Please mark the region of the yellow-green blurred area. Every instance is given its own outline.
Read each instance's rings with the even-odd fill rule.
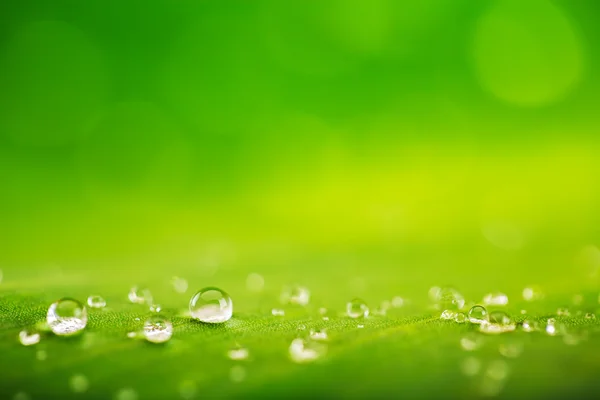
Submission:
[[[361,276],[372,291],[393,283],[400,291],[440,284],[497,289],[511,281],[515,288],[532,282],[562,291],[595,287],[600,260],[600,148],[599,87],[600,3],[594,0],[475,0],[269,0],[72,0],[4,1],[0,3],[0,266],[8,283],[9,276],[25,281],[32,267],[51,277],[52,266],[107,276],[118,274],[164,276],[183,270],[218,280],[218,274],[239,277],[240,286],[250,271],[283,281],[338,281],[343,286]]]

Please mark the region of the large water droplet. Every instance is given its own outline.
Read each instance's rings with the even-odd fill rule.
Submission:
[[[128,294],[129,301],[135,304],[152,304],[153,297],[149,289],[136,286],[132,286]]]
[[[233,308],[232,301],[229,295],[220,289],[213,287],[208,287],[199,291],[191,298],[189,307],[192,318],[199,320],[206,323],[222,323],[228,321],[232,316]]]
[[[170,321],[166,319],[159,316],[152,316],[145,322],[143,331],[146,338],[149,342],[156,343],[163,343],[169,340],[173,333],[173,327]]]
[[[39,343],[40,339],[40,333],[36,331],[28,329],[23,329],[19,334],[19,340],[22,345],[26,346],[30,346]]]
[[[49,308],[47,314],[47,323],[51,330],[57,335],[65,336],[74,335],[81,332],[85,327],[87,323],[87,312],[85,307],[79,301],[69,298],[64,298],[53,303]]]
[[[317,359],[323,355],[326,351],[326,347],[322,344],[312,340],[306,340],[299,338],[293,340],[289,348],[290,357],[294,362],[299,363],[305,363],[313,361]]]
[[[348,316],[352,318],[357,318],[368,317],[369,313],[369,309],[365,302],[359,299],[355,299],[347,303],[346,311]]]
[[[296,285],[296,286],[289,287],[285,287],[281,295],[281,302],[284,304],[294,304],[304,306],[308,304],[310,300],[310,291],[305,287]]]
[[[92,295],[87,298],[87,303],[89,307],[98,309],[100,308],[104,308],[106,305],[106,301],[100,296],[96,295]]]
[[[470,323],[477,324],[485,323],[489,321],[489,318],[487,310],[485,307],[479,305],[475,305],[470,309],[468,315]]]

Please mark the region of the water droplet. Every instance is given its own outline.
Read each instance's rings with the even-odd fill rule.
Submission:
[[[475,305],[469,310],[468,315],[469,321],[474,324],[478,324],[485,323],[489,321],[489,318],[487,310],[485,307],[479,305]]]
[[[243,366],[239,365],[235,365],[231,368],[229,376],[231,381],[235,383],[239,383],[245,380],[247,373],[246,375],[246,370]]]
[[[188,288],[188,283],[186,279],[175,276],[171,279],[171,284],[175,292],[183,294],[183,293],[187,292]]]
[[[47,314],[47,322],[50,328],[56,335],[67,336],[80,333],[85,327],[87,323],[87,312],[85,306],[76,300],[68,298],[64,298],[53,303],[49,308]]]
[[[117,400],[138,400],[138,395],[136,391],[134,389],[130,388],[121,388],[115,395],[114,399]]]
[[[173,333],[173,327],[170,321],[166,319],[159,316],[151,316],[144,324],[144,335],[149,342],[156,343],[163,343],[169,340]]]
[[[282,304],[294,304],[304,306],[308,304],[310,300],[310,291],[305,287],[295,285],[297,286],[287,287],[283,289],[281,296],[281,300]]]
[[[358,324],[357,327],[359,329],[363,329],[364,327],[364,325],[360,324]]]
[[[508,298],[506,294],[498,292],[494,293],[490,293],[485,296],[484,295],[483,303],[488,306],[504,306],[508,304]]]
[[[585,318],[588,319],[595,319],[596,317],[596,315],[592,313],[589,313],[589,312],[585,314]]]
[[[515,358],[521,355],[523,351],[523,346],[522,342],[518,341],[506,341],[506,342],[499,344],[499,353],[505,357],[510,358]]]
[[[100,308],[104,308],[106,305],[106,301],[100,296],[96,295],[92,295],[87,298],[87,303],[89,307],[98,309]]]
[[[87,391],[89,387],[89,382],[86,376],[85,376],[81,374],[76,374],[71,377],[69,381],[69,385],[71,389],[74,393],[83,393]]]
[[[28,329],[23,329],[19,334],[19,340],[22,345],[27,346],[35,345],[35,344],[39,343],[40,339],[40,333],[36,331]]]
[[[480,347],[482,343],[482,337],[473,333],[470,333],[461,338],[460,343],[461,346],[463,350],[468,351],[472,351],[476,350]]]
[[[428,294],[429,298],[431,302],[436,304],[440,301],[442,288],[441,290],[441,288],[437,286],[434,286],[429,289]]]
[[[553,336],[557,335],[559,332],[559,330],[557,326],[556,321],[554,318],[549,318],[546,323],[545,330],[548,335]]]
[[[162,309],[161,305],[157,304],[152,304],[149,309],[151,310],[149,311],[156,313],[160,313]]]
[[[192,318],[197,319],[206,323],[222,323],[227,321],[231,318],[233,310],[232,300],[228,294],[220,289],[213,287],[208,287],[199,291],[191,298],[189,307]]]
[[[497,334],[501,333],[515,331],[516,325],[512,320],[506,313],[499,311],[495,311],[489,314],[489,321],[480,324],[480,331],[484,333],[491,334]]]
[[[13,400],[30,400],[30,396],[27,393],[23,392],[18,392],[13,396]]]
[[[283,309],[279,309],[273,308],[271,311],[272,315],[275,316],[283,316],[285,315],[285,311]]]
[[[536,321],[527,319],[523,321],[521,325],[523,331],[527,332],[531,332],[535,331],[539,329],[539,325]]]
[[[321,340],[321,341],[329,339],[328,338],[328,336],[325,330],[321,329],[317,329],[315,330],[311,330],[309,335],[311,339],[316,340]]]
[[[245,360],[247,359],[249,355],[249,351],[243,347],[237,346],[235,348],[231,349],[227,352],[228,357],[232,360]]]
[[[323,355],[326,351],[326,347],[322,344],[312,340],[306,340],[299,338],[293,340],[289,348],[290,357],[294,362],[299,363],[304,363],[313,361],[317,359]]]
[[[570,316],[570,313],[568,309],[566,308],[558,308],[556,313],[557,313],[558,316]]]
[[[38,350],[36,353],[36,359],[39,361],[45,361],[47,358],[47,352],[44,350]]]
[[[478,374],[481,369],[481,361],[478,359],[474,357],[469,357],[465,359],[461,363],[460,367],[463,374],[467,376],[474,376]]]
[[[131,331],[133,332],[128,332],[127,335],[128,338],[137,338],[139,333]]]
[[[179,385],[179,393],[181,397],[185,400],[190,400],[194,398],[196,396],[197,392],[197,386],[195,382],[191,380],[183,380]]]
[[[445,310],[441,313],[440,318],[440,319],[447,320],[452,320],[455,318],[455,314],[453,311],[449,310]]]
[[[153,297],[149,289],[145,288],[141,288],[137,286],[133,286],[129,292],[128,297],[131,303],[138,304],[152,304]]]
[[[249,274],[246,280],[246,286],[248,290],[249,291],[257,293],[262,291],[264,287],[264,278],[260,275],[256,273],[253,273]]]
[[[346,310],[348,316],[352,318],[359,318],[368,317],[369,313],[369,309],[365,302],[359,299],[355,299],[347,303]]]
[[[535,286],[534,284],[523,289],[522,295],[524,300],[529,301],[533,301],[541,299],[543,295],[539,287]]]
[[[303,324],[299,324],[297,328],[297,330],[305,330],[306,328],[307,327]]]
[[[527,311],[523,309],[521,311],[520,309],[520,313],[523,315],[526,315],[527,313]]]
[[[439,300],[438,302],[441,308],[441,309],[455,311],[462,309],[464,307],[465,303],[464,297],[456,289],[452,288],[442,288],[439,293]]]
[[[394,308],[402,308],[405,302],[403,298],[398,296],[397,296],[392,299],[391,304]]]
[[[460,312],[458,313],[456,313],[454,317],[455,322],[460,323],[465,323],[467,319],[466,315],[464,313]]]

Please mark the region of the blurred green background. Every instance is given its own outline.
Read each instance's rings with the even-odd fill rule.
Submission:
[[[599,87],[600,4],[596,1],[340,0],[164,0],[8,1],[0,3],[0,263],[6,287],[24,287],[35,269],[38,280],[50,284],[70,275],[71,282],[128,277],[168,277],[177,274],[244,287],[248,272],[257,272],[274,282],[338,282],[345,295],[394,292],[423,293],[433,284],[452,284],[476,292],[512,287],[516,293],[529,282],[562,292],[598,286],[600,228]]]

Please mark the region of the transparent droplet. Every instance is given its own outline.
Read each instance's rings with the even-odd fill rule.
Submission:
[[[317,329],[315,330],[311,330],[309,335],[312,340],[321,340],[321,341],[329,339],[328,338],[328,336],[325,330],[321,329]]]
[[[465,323],[467,319],[466,315],[464,313],[460,312],[458,313],[456,313],[454,317],[455,322],[460,323]]]
[[[44,350],[41,349],[36,352],[36,359],[39,361],[45,361],[47,358],[47,352]]]
[[[512,319],[505,313],[500,311],[495,311],[489,314],[489,321],[480,324],[480,331],[484,333],[491,334],[496,334],[514,331],[516,327],[516,325]]]
[[[570,313],[568,309],[566,308],[558,308],[556,314],[559,316],[570,316]]]
[[[232,349],[230,349],[227,353],[228,357],[232,360],[245,360],[247,359],[249,355],[249,351],[247,349],[240,346],[237,346]]]
[[[469,321],[474,324],[479,324],[484,323],[489,321],[489,316],[486,308],[482,306],[478,305],[475,305],[469,310],[468,315]]]
[[[297,328],[297,330],[305,330],[306,328],[307,327],[303,324],[299,324]]]
[[[365,302],[359,299],[355,299],[347,303],[346,311],[348,316],[352,318],[359,318],[368,317],[369,313],[369,309]]]
[[[304,306],[308,304],[310,300],[310,291],[306,287],[300,286],[285,287],[281,295],[281,302],[284,304],[292,304]]]
[[[397,296],[392,299],[391,304],[394,308],[402,308],[405,302],[403,298],[399,296]]]
[[[503,356],[509,358],[516,358],[522,354],[523,350],[523,343],[519,341],[514,340],[510,340],[500,344],[499,347],[499,353]]]
[[[235,365],[230,369],[230,373],[229,376],[231,381],[235,383],[239,383],[245,380],[246,376],[247,375],[246,370],[243,366],[239,365]]]
[[[264,278],[260,275],[256,273],[252,273],[250,274],[249,274],[246,280],[246,286],[249,291],[257,293],[262,291],[264,287]]]
[[[155,343],[163,343],[169,340],[173,333],[173,327],[170,321],[166,319],[159,316],[152,316],[145,322],[143,330],[145,338],[150,342]]]
[[[465,359],[461,363],[460,367],[463,374],[467,376],[474,376],[478,374],[481,369],[481,361],[478,359],[474,357],[469,357]]]
[[[152,304],[153,297],[149,289],[136,286],[133,286],[130,290],[128,296],[131,303],[138,304]]]
[[[471,333],[462,337],[460,341],[461,348],[466,351],[474,351],[481,347],[482,341],[482,337],[473,333]]]
[[[87,391],[89,387],[89,382],[86,376],[85,376],[81,374],[76,374],[71,377],[69,381],[69,385],[71,389],[74,393],[83,393]]]
[[[285,315],[285,311],[283,309],[279,309],[273,308],[271,311],[272,315],[275,316],[283,316]]]
[[[87,321],[87,312],[85,306],[76,300],[69,298],[64,298],[53,303],[49,308],[47,314],[47,323],[51,330],[57,335],[66,336],[78,334],[86,327]]]
[[[40,333],[36,331],[28,329],[23,329],[19,334],[19,340],[21,344],[25,346],[29,346],[34,345],[40,342]]]
[[[100,296],[96,295],[92,295],[87,298],[87,303],[90,308],[95,308],[99,309],[100,308],[104,308],[106,305],[106,301]]]
[[[585,318],[588,319],[595,319],[596,317],[596,315],[592,313],[589,313],[589,312],[585,314]]]
[[[523,331],[527,332],[531,332],[536,331],[539,329],[539,325],[537,322],[537,321],[527,319],[523,321],[521,325]]]
[[[183,293],[187,292],[188,288],[188,283],[186,279],[179,277],[176,276],[171,279],[171,284],[175,292],[183,294]]]
[[[136,391],[134,389],[130,388],[121,388],[115,395],[114,400],[138,400],[138,395]]]
[[[485,296],[484,295],[483,303],[487,306],[504,306],[508,304],[508,298],[506,294],[498,292],[494,293],[490,293]]]
[[[157,304],[152,304],[149,308],[150,311],[156,313],[160,313],[162,309],[161,305]]]
[[[464,297],[456,289],[452,288],[442,288],[439,293],[439,304],[441,309],[455,311],[461,310],[464,307],[465,303]]]
[[[442,289],[438,286],[434,286],[429,289],[428,294],[430,301],[435,304],[439,303],[441,296]]]
[[[445,310],[441,313],[440,318],[440,319],[447,320],[452,320],[455,318],[455,314],[453,311],[449,310]]]
[[[539,287],[534,285],[532,285],[523,289],[522,295],[524,300],[529,301],[533,301],[541,299],[543,295]]]
[[[213,287],[208,287],[199,291],[191,298],[189,307],[192,318],[199,320],[206,323],[222,323],[228,321],[232,316],[233,308],[232,301],[229,295],[220,289]]]
[[[12,400],[30,400],[31,398],[27,393],[23,392],[18,392],[13,396]]]
[[[557,324],[556,320],[553,318],[551,318],[546,321],[545,331],[548,335],[553,336],[558,335],[563,330],[561,325]]]
[[[191,380],[183,380],[179,385],[179,393],[181,397],[185,400],[190,400],[194,398],[196,396],[197,392],[197,386],[195,382]]]
[[[320,308],[319,309],[319,313],[322,317],[322,320],[327,321],[329,320],[328,314],[328,310],[326,308],[322,307]]]
[[[527,311],[523,309],[521,311],[520,309],[520,313],[523,315],[526,315],[527,313]]]
[[[325,353],[326,349],[325,345],[313,340],[306,340],[299,338],[293,340],[289,348],[290,357],[294,362],[299,363],[305,363],[313,361],[319,358]]]

